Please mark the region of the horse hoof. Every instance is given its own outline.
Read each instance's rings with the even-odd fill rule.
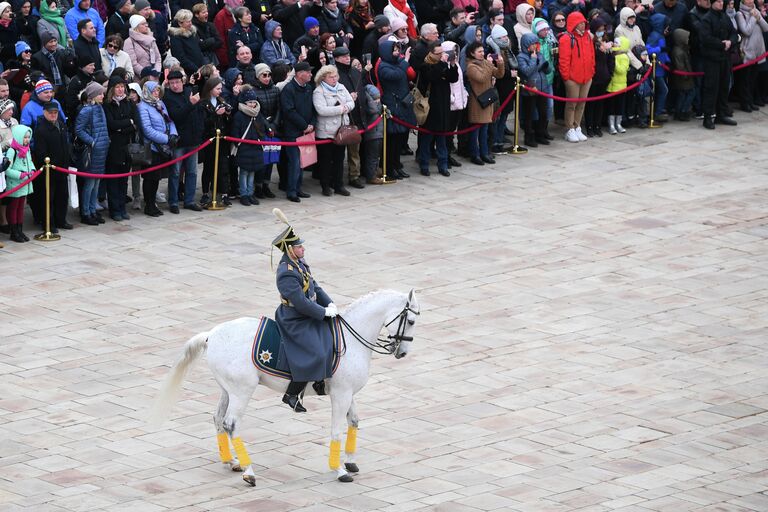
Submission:
[[[234,472],[241,472],[243,471],[242,467],[238,464],[235,464],[231,466],[231,470]]]
[[[345,463],[345,467],[348,472],[353,473],[358,473],[359,471],[357,464],[353,463]]]
[[[251,486],[255,486],[256,480],[254,475],[243,474],[243,480]]]
[[[353,482],[354,480],[352,476],[348,474],[345,474],[338,477],[338,481],[345,483]]]

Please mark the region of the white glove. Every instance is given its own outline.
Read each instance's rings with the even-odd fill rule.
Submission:
[[[330,303],[325,309],[325,317],[327,317],[331,318],[336,317],[338,313],[336,305],[334,303]]]

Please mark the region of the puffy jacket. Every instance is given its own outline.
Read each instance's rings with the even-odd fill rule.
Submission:
[[[627,87],[627,75],[630,67],[629,48],[630,41],[624,36],[618,36],[619,47],[614,48],[614,69],[612,78],[607,87],[607,92],[615,92],[623,89]]]
[[[296,62],[296,58],[287,44],[281,39],[274,39],[272,34],[281,24],[273,20],[268,20],[265,25],[266,41],[261,47],[260,56],[260,61],[270,66],[279,62],[291,64],[293,66]]]
[[[315,87],[313,94],[313,104],[317,115],[316,138],[321,139],[326,139],[333,138],[342,124],[349,124],[349,113],[343,113],[343,108],[345,105],[350,113],[356,107],[355,103],[345,86],[337,82],[336,93],[327,89],[321,83]]]
[[[652,31],[648,37],[646,46],[649,56],[655,53],[657,57],[657,61],[667,65],[670,63],[670,58],[666,50],[666,42],[664,32],[669,25],[669,21],[666,15],[657,13],[650,16],[650,22],[652,27]],[[664,68],[660,65],[656,65],[656,77],[667,75]]]
[[[538,43],[538,37],[532,33],[526,33],[522,35],[521,44],[521,50],[518,56],[518,71],[525,85],[540,90],[547,84],[547,78],[546,74],[549,68],[549,62],[545,60],[540,51],[534,58],[529,51],[529,46]],[[536,93],[524,91],[524,94],[531,95]]]
[[[97,104],[87,104],[82,108],[77,116],[75,131],[76,136],[86,144],[91,146],[91,160],[88,172],[99,173],[104,173],[110,142],[109,135],[107,129],[107,123],[104,111],[101,105]]]
[[[683,29],[674,29],[673,34],[674,45],[672,48],[671,54],[672,68],[679,71],[690,72],[694,71],[691,60],[690,47],[689,43],[690,39],[690,32]],[[670,84],[673,89],[680,90],[689,90],[695,88],[695,82],[694,77],[675,74],[671,74]]]
[[[158,152],[157,147],[158,144],[167,144],[169,139],[169,135],[178,135],[177,129],[174,122],[171,120],[168,126],[163,116],[155,107],[144,101],[137,105],[141,122],[141,127],[143,136],[152,142],[151,146],[153,151]],[[162,101],[158,101],[158,106],[168,115],[167,109]]]
[[[267,121],[274,131],[279,121],[280,103],[280,90],[271,81],[268,85],[264,85],[261,81],[257,80],[253,89],[260,106],[260,113]]]
[[[295,140],[296,137],[301,136],[308,125],[316,125],[317,119],[313,106],[312,96],[313,90],[310,82],[301,87],[293,77],[285,86],[280,95],[280,105],[282,121],[282,133],[285,138],[290,141]]]
[[[624,6],[619,13],[620,24],[615,29],[614,33],[615,37],[622,36],[626,37],[629,41],[630,45],[630,49],[640,45],[644,45],[641,29],[636,24],[631,27],[627,26],[627,21],[630,17],[634,17],[637,21],[637,17],[633,9]],[[642,65],[641,61],[634,56],[630,51],[629,56],[631,66],[636,69],[639,69]]]
[[[247,29],[237,22],[229,31],[228,36],[229,62],[236,62],[235,58],[238,47],[237,42],[239,41],[251,49],[252,55],[255,61],[260,54],[261,47],[264,42],[260,31],[257,25],[253,22]]]
[[[580,84],[585,84],[593,78],[595,71],[595,51],[591,35],[586,26],[586,20],[580,12],[573,12],[567,16],[567,31],[560,36],[559,43],[559,69],[561,77],[565,81],[570,80]],[[585,23],[585,32],[580,36],[574,31],[578,23]]]
[[[6,181],[6,186],[5,190],[9,190],[21,184],[26,178],[21,177],[23,172],[34,172],[35,168],[32,159],[32,150],[30,149],[24,158],[19,157],[14,149],[10,148],[6,152],[6,157],[10,160],[11,164],[5,173]],[[32,129],[24,125],[17,125],[12,127],[11,131],[14,139],[19,145],[23,144],[24,137],[28,134],[32,137]],[[25,197],[33,192],[33,186],[31,182],[10,194],[9,197]]]

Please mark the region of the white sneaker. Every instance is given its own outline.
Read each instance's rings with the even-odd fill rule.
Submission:
[[[166,195],[163,193],[158,191],[156,194],[156,202],[159,203],[165,203],[167,202]]]
[[[577,137],[580,142],[587,141],[588,139],[588,137],[582,133],[581,127],[580,126],[575,129],[575,130]]]
[[[566,132],[565,136],[565,140],[569,142],[577,143],[580,141],[577,134],[575,129],[571,128]]]

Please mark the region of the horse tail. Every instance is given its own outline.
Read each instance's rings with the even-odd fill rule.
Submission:
[[[165,380],[158,396],[150,412],[148,423],[155,426],[160,425],[167,417],[169,412],[178,399],[180,394],[183,381],[185,377],[192,365],[200,356],[205,351],[209,332],[203,332],[194,336],[186,342],[182,356],[171,369]]]

